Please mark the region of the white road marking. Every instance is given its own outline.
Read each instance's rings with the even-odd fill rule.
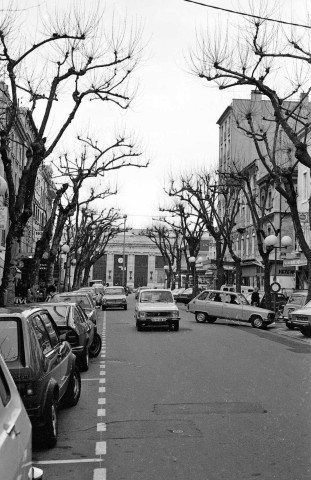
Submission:
[[[106,403],[106,398],[99,398],[98,400],[98,404],[101,405],[107,404]]]
[[[100,432],[106,432],[107,426],[106,428],[106,423],[102,422],[103,423],[98,423],[97,426],[97,431]]]
[[[49,460],[34,462],[32,463],[35,465],[63,464],[76,463],[94,463],[101,462],[104,460],[100,458],[90,458],[88,459],[81,459],[61,460],[58,459],[54,460]]]
[[[107,450],[106,447],[106,441],[99,441],[101,442],[96,442],[96,450],[95,454],[98,455],[106,455]]]
[[[95,469],[94,472],[93,480],[106,480],[106,469],[104,468],[98,468],[100,469]]]
[[[99,387],[99,393],[105,393],[106,391],[106,387]]]
[[[104,378],[100,378],[99,381],[99,383],[103,383],[101,384],[106,383],[106,379]]]

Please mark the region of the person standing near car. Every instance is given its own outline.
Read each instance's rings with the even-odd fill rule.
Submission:
[[[258,287],[255,287],[253,293],[252,291],[251,300],[251,305],[255,306],[259,306],[260,302],[259,290]]]

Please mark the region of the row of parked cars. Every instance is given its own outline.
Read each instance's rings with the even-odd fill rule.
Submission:
[[[47,447],[52,447],[56,444],[58,435],[58,409],[65,406],[72,407],[78,403],[81,393],[81,380],[80,371],[89,370],[89,357],[95,357],[100,353],[102,344],[100,336],[97,331],[97,305],[92,293],[82,289],[74,292],[57,293],[51,296],[46,303],[19,305],[0,309],[0,459],[1,471],[0,478],[11,480],[42,479],[43,471],[32,466],[31,462],[32,438],[32,429],[35,437],[39,435]]]

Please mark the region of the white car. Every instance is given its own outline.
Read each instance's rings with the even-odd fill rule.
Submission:
[[[168,326],[169,330],[179,331],[179,326],[180,316],[178,308],[175,303],[171,290],[165,289],[146,289],[140,290],[135,309],[135,313],[136,327],[139,332],[143,327],[164,326]]]
[[[275,322],[275,313],[270,310],[257,307],[250,305],[244,295],[237,292],[218,290],[205,290],[189,302],[187,308],[189,312],[194,314],[197,322],[200,323],[206,322],[210,323],[214,323],[218,318],[222,318],[230,320],[236,320],[249,323],[255,328],[264,328]]]
[[[104,293],[102,299],[102,310],[106,310],[108,308],[122,308],[127,311],[127,302],[125,290],[122,286],[110,286],[105,288]]]
[[[41,480],[43,477],[43,470],[32,466],[32,426],[13,379],[1,355],[0,356],[0,467],[0,477],[4,480]]]

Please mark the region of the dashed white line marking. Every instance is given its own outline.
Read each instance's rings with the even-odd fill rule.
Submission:
[[[106,480],[106,469],[104,468],[100,468],[98,469],[94,469],[94,471],[93,480]]]
[[[98,404],[101,405],[107,404],[106,403],[106,399],[104,398],[99,398],[98,400]]]
[[[106,416],[106,409],[98,409],[97,412],[97,416],[102,417]]]
[[[107,426],[106,428],[106,423],[102,422],[100,423],[98,423],[97,426],[97,432],[106,432]]]
[[[106,391],[106,387],[99,387],[99,388],[98,392],[101,393],[105,393]]]
[[[79,463],[93,463],[102,462],[103,460],[104,459],[96,458],[91,458],[87,459],[80,459],[62,460],[58,460],[60,459],[54,460],[50,460],[40,461],[34,462],[34,465],[45,465],[60,464]]]
[[[106,383],[106,379],[104,378],[100,378],[99,381],[99,383],[104,384],[102,383]]]
[[[96,442],[96,455],[106,455],[106,450],[107,452],[106,445],[106,441],[99,441],[101,442]]]
[[[105,375],[106,372],[102,370],[102,371],[99,372],[100,375]]]

